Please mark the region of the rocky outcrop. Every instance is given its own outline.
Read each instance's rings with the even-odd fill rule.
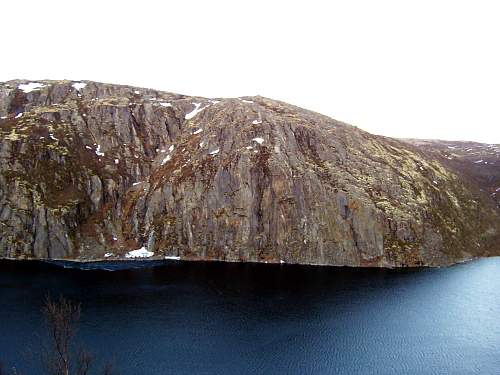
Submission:
[[[500,253],[500,226],[499,213],[490,191],[482,191],[476,176],[449,165],[435,150],[431,152],[418,144],[372,135],[347,124],[280,102],[261,97],[210,99],[94,82],[50,81],[31,82],[18,80],[0,84],[0,256],[14,258],[62,258],[82,260],[124,258],[129,251],[142,248],[141,254],[184,259],[301,263],[361,266],[390,266],[447,265],[474,257]]]

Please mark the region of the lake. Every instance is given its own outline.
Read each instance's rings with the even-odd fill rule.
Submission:
[[[99,360],[111,359],[124,375],[141,374],[370,374],[500,374],[500,258],[491,258],[439,269],[384,270],[261,264],[233,264],[202,262],[171,262],[161,263],[133,262],[110,264],[105,266],[115,271],[96,269],[73,269],[40,262],[0,261],[0,358],[8,367],[15,366],[25,375],[42,374],[35,353],[44,334],[43,321],[40,311],[47,293],[56,296],[60,294],[82,304],[82,318],[78,337],[82,345],[90,349]]]

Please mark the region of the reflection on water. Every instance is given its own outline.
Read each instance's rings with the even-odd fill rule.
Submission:
[[[403,374],[497,374],[500,367],[500,258],[492,258],[442,269],[390,270],[245,264],[162,262],[147,268],[148,262],[132,263],[137,268],[127,269],[128,263],[106,264],[106,268],[120,269],[116,271],[70,269],[44,263],[0,262],[0,358],[9,365],[15,364],[27,374],[37,374],[37,362],[26,353],[33,348],[42,332],[40,310],[45,294],[63,294],[70,299],[82,302],[83,310],[80,338],[100,358],[112,358],[124,374],[188,374],[199,372],[212,374],[273,373]],[[89,264],[85,268],[98,268],[102,266]]]

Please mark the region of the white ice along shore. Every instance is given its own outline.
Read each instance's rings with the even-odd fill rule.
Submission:
[[[124,256],[127,258],[145,258],[153,256],[154,254],[153,252],[149,252],[144,246],[142,248],[135,250],[130,251]]]
[[[163,259],[170,260],[180,260],[180,256],[165,256],[165,258]]]

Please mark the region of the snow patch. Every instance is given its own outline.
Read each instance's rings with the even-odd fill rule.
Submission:
[[[141,258],[150,257],[154,255],[154,253],[153,252],[149,252],[144,246],[142,248],[135,250],[130,251],[124,256],[127,258]]]
[[[174,149],[174,145],[171,145],[168,150],[170,151],[168,152],[172,152]]]
[[[475,162],[474,163],[478,164],[483,162],[483,160],[479,160]]]
[[[20,84],[18,85],[18,89],[19,89],[26,93],[29,93],[35,90],[45,87],[45,85],[37,82],[31,82],[27,84]]]
[[[247,103],[254,103],[254,102],[250,100],[240,99],[242,102]]]
[[[139,182],[135,182],[131,185],[135,186],[142,183],[141,181]]]
[[[95,152],[97,156],[104,156],[104,153],[100,151],[100,147],[102,146],[98,145],[97,144],[97,148]]]
[[[135,90],[134,93],[135,94],[139,95],[140,93],[140,91],[139,90]]]
[[[210,152],[208,153],[211,155],[215,155],[219,153],[220,149],[216,149]]]
[[[82,82],[76,82],[72,84],[72,87],[78,91],[80,91],[84,88],[85,88],[87,84]]]
[[[50,138],[53,140],[59,141],[58,140],[55,136],[54,138],[54,135],[52,133],[49,133]]]
[[[23,112],[19,113],[14,117],[17,119],[23,116]]]
[[[104,257],[107,258],[113,256],[114,254],[110,252],[106,253],[105,252]]]
[[[114,159],[114,163],[117,164],[119,164],[119,159]]]
[[[259,137],[255,137],[257,138],[253,138],[252,140],[260,144],[261,145],[264,141],[264,139]]]
[[[172,107],[172,104],[167,102],[162,102],[158,104],[162,105],[160,106],[167,107]]]
[[[209,106],[210,105],[200,108],[201,104],[202,103],[192,103],[195,107],[191,112],[185,115],[185,119],[188,120],[192,119],[193,118],[200,112]]]
[[[254,120],[253,119],[252,124],[257,125],[262,123],[262,121],[260,120]]]
[[[163,159],[161,163],[162,166],[166,163],[171,160],[171,156],[169,155],[167,155],[166,158]]]
[[[198,129],[191,134],[195,135],[200,133],[204,130],[200,128],[201,129]]]

